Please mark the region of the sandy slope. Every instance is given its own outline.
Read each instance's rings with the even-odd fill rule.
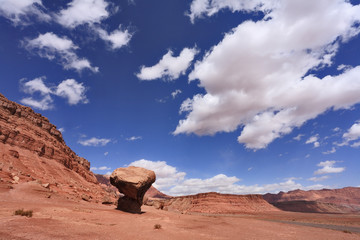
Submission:
[[[360,239],[359,234],[291,224],[286,223],[267,221],[277,219],[288,220],[293,218],[297,221],[306,219],[302,213],[300,217],[295,213],[291,216],[287,213],[277,212],[273,214],[269,213],[265,215],[239,215],[217,216],[188,215],[154,209],[148,206],[143,206],[144,213],[139,215],[126,213],[116,210],[114,206],[107,206],[83,201],[77,202],[68,200],[59,195],[53,194],[49,199],[47,190],[34,182],[13,185],[15,189],[8,189],[3,184],[0,190],[0,239],[159,239],[243,239]],[[15,210],[21,208],[34,210],[34,216],[30,218],[12,215]],[[360,227],[360,216],[352,216],[356,226]],[[328,215],[317,214],[316,218],[321,218],[323,222],[327,222]],[[345,217],[332,220],[331,224],[338,224],[344,221]],[[159,230],[153,229],[155,224],[160,224],[163,228]],[[307,219],[314,219],[312,215]]]

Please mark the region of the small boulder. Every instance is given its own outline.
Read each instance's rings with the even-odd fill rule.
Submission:
[[[143,203],[143,199],[146,192],[156,180],[155,172],[143,168],[130,166],[126,168],[118,168],[111,174],[110,179],[111,184],[118,188],[119,192],[123,193],[125,196],[119,198],[118,203],[118,209],[128,212],[135,213],[141,213],[141,206]]]

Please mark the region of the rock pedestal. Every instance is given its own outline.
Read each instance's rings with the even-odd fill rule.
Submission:
[[[124,211],[134,213],[141,213],[141,206],[143,203],[143,199],[146,192],[156,180],[155,172],[143,168],[130,166],[126,168],[118,168],[111,174],[110,179],[110,183],[116,187],[119,191],[125,195],[125,196],[119,198],[118,203],[118,209]]]

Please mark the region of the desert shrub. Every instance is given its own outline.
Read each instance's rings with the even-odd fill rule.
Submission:
[[[17,215],[29,217],[32,217],[33,213],[33,211],[31,210],[26,211],[23,209],[19,209],[15,211],[14,214]]]
[[[162,226],[159,224],[155,224],[154,227],[154,229],[161,229]]]

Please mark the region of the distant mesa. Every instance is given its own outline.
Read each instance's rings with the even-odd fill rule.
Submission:
[[[248,214],[266,212],[276,212],[280,210],[278,209],[263,199],[262,195],[253,194],[249,195],[243,195],[223,194],[212,192],[207,193],[202,193],[194,195],[174,197],[169,199],[161,199],[148,201],[148,205],[152,205],[156,208],[169,211],[192,214]]]
[[[143,199],[146,192],[156,180],[156,176],[154,172],[144,168],[131,166],[124,168],[119,168],[114,170],[110,177],[110,183],[118,188],[119,192],[124,194],[124,196],[120,196],[118,202],[118,209],[124,211],[132,213],[141,213],[141,207],[143,203]]]
[[[264,195],[264,199],[278,208],[285,211],[301,212],[316,213],[360,213],[360,188],[356,187],[347,187],[340,189],[333,189],[311,190],[307,191],[299,190],[290,191],[286,193],[284,192],[280,192],[277,194],[271,194],[269,193]]]

